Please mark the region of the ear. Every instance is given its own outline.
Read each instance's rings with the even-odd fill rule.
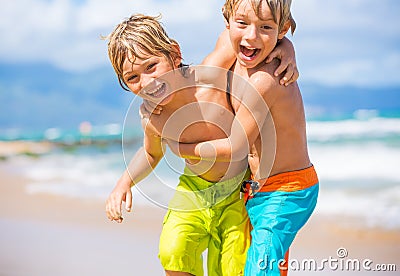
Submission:
[[[224,21],[226,29],[230,29],[230,25],[228,20],[224,17]]]
[[[229,18],[227,18],[227,16],[225,12],[225,8],[223,5],[222,10],[222,12],[224,20],[225,26],[228,30],[230,26],[229,23]]]
[[[182,56],[179,44],[175,43],[173,43],[173,46],[175,50],[176,56],[175,58],[174,56],[174,64],[175,68],[178,68],[182,61]]]
[[[291,21],[289,20],[287,20],[280,31],[278,35],[278,38],[279,40],[283,38],[286,34],[291,26]]]

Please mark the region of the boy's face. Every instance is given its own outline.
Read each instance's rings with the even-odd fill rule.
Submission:
[[[286,32],[278,32],[278,26],[274,20],[268,4],[266,4],[263,0],[260,9],[259,18],[253,9],[253,7],[250,0],[243,0],[238,3],[237,9],[229,19],[227,26],[229,30],[230,38],[232,45],[237,57],[238,62],[243,66],[247,68],[252,68],[264,61],[265,58],[269,55],[276,45],[278,39],[282,39]]]
[[[140,57],[133,58],[130,53],[125,60],[123,66],[123,79],[130,90],[135,94],[145,99],[160,105],[165,105],[171,101],[174,95],[171,91],[171,77],[167,77],[163,79],[163,75],[168,76],[172,74],[166,74],[174,69],[168,61],[166,57],[162,56],[148,55],[144,55]],[[180,60],[176,59],[174,64],[175,68],[180,64]]]

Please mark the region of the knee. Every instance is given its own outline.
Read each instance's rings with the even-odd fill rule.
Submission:
[[[196,257],[191,254],[185,248],[182,244],[177,245],[169,240],[160,243],[159,250],[159,254],[158,256],[161,264],[165,270],[167,275],[202,275],[202,263],[200,259],[196,261]]]
[[[159,257],[161,261],[170,259],[174,256],[181,256],[185,254],[184,246],[180,243],[171,242],[170,240],[160,240],[159,249]]]

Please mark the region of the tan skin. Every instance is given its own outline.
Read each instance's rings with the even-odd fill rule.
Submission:
[[[228,130],[232,124],[233,116],[226,111],[230,109],[227,105],[224,90],[225,84],[219,89],[215,89],[212,94],[208,89],[185,89],[176,94],[170,96],[160,102],[155,102],[163,108],[162,114],[142,119],[145,134],[143,148],[138,151],[107,200],[106,211],[109,219],[120,223],[123,221],[122,214],[122,202],[126,201],[126,210],[130,211],[132,207],[132,198],[131,187],[147,176],[163,157],[164,151],[164,141],[172,142],[197,143],[217,139],[225,139],[229,134]],[[175,60],[172,67],[164,57],[147,56],[142,59],[137,59],[133,62],[133,58],[129,57],[124,64],[124,79],[131,91],[137,95],[146,86],[150,85],[149,91],[158,90],[157,86],[151,87],[151,83],[156,79],[179,65],[180,60]],[[247,156],[239,160],[226,160],[214,162],[204,162],[200,165],[196,163],[196,159],[187,158],[187,162],[193,171],[201,177],[210,181],[216,181],[236,175],[245,169],[247,165]],[[193,104],[198,108],[199,112],[190,111],[185,114],[179,114],[183,117],[187,117],[194,123],[185,128],[179,126],[175,129],[166,127],[167,122],[176,111],[189,104]],[[207,112],[202,112],[203,108],[200,102],[217,104],[213,113],[207,105]],[[228,67],[226,63],[215,64],[218,60],[210,55],[205,60],[220,67]],[[192,275],[184,272],[166,271],[166,275]],[[227,112],[221,114],[221,108]],[[207,123],[207,121],[217,123],[213,124]],[[146,100],[146,95],[139,95],[144,97]]]
[[[277,40],[283,37],[289,28],[289,21],[282,30],[278,32],[278,26],[273,20],[269,9],[263,8],[262,19],[258,18],[249,6],[237,9],[246,11],[231,17],[227,26],[230,30],[230,37],[238,59],[233,70],[238,77],[232,81],[233,92],[236,97],[233,102],[236,112],[235,120],[233,129],[229,139],[222,139],[194,145],[182,144],[169,144],[174,151],[184,157],[199,158],[207,160],[221,160],[241,158],[249,153],[249,162],[254,176],[258,179],[263,178],[283,172],[301,169],[309,167],[311,163],[308,155],[306,139],[304,110],[301,96],[298,86],[294,83],[286,87],[279,84],[279,79],[274,76],[274,64],[266,64],[262,61],[264,57],[274,46]],[[263,100],[264,105],[254,99],[256,95],[239,88],[241,78],[253,85]],[[246,45],[251,49],[255,48],[259,49],[259,54],[252,58],[245,57],[247,52],[243,50],[242,45]],[[250,152],[243,150],[246,143],[251,148]],[[262,111],[259,113],[250,112],[253,110]],[[269,106],[269,111],[264,107]]]
[[[131,186],[146,177],[162,158],[164,154],[164,146],[163,141],[187,142],[194,143],[227,137],[229,128],[232,123],[233,117],[228,111],[229,107],[225,97],[225,92],[219,89],[201,89],[188,88],[171,95],[159,103],[163,108],[162,114],[141,119],[144,127],[144,140],[143,147],[134,157],[112,193],[106,203],[107,216],[112,220],[122,223],[121,206],[123,200],[127,201],[127,209],[131,209]],[[159,77],[173,69],[165,57],[148,56],[143,59],[136,58],[133,64],[127,59],[124,66],[124,77],[127,84],[133,93],[138,94],[145,85],[150,92],[158,87],[146,86],[154,79]],[[204,179],[213,182],[226,178],[230,178],[242,172],[247,166],[246,158],[233,162],[213,162],[203,163],[202,167],[189,165],[193,162],[188,158],[186,163],[190,169]],[[174,74],[174,80],[169,82],[170,84],[177,79],[184,81],[192,81]],[[177,116],[186,120],[174,120],[172,116]],[[171,85],[184,86],[176,82]],[[212,106],[203,104],[212,102]],[[191,108],[184,108],[189,104]],[[180,59],[175,65],[179,65]],[[147,95],[139,95],[145,97]]]
[[[308,155],[305,128],[305,118],[302,98],[298,87],[296,83],[286,87],[279,85],[278,80],[273,77],[274,64],[266,64],[259,61],[275,47],[277,39],[282,39],[290,27],[289,21],[280,32],[265,2],[261,8],[262,12],[260,18],[256,16],[250,5],[246,5],[244,0],[238,8],[238,13],[231,17],[229,22],[230,36],[233,46],[239,57],[234,69],[234,72],[243,77],[255,86],[267,105],[274,124],[276,141],[276,150],[274,156],[269,150],[268,141],[272,141],[271,128],[266,124],[257,136],[257,129],[251,127],[252,122],[244,121],[243,125],[250,127],[245,130],[250,144],[254,144],[249,160],[253,172],[257,178],[263,178],[283,172],[301,169],[309,167],[311,163]],[[259,59],[255,58],[251,60],[244,56],[239,45],[248,44],[260,48]],[[239,117],[240,103],[236,102]],[[252,64],[259,64],[257,67]],[[261,141],[262,135],[264,139]]]
[[[228,112],[229,107],[226,101],[225,92],[219,89],[196,89],[191,88],[182,90],[159,103],[163,108],[162,115],[151,116],[142,120],[144,127],[144,145],[142,150],[138,152],[132,160],[128,170],[123,175],[107,201],[107,214],[110,219],[122,223],[121,208],[122,199],[127,202],[127,210],[131,209],[132,194],[130,189],[132,184],[138,182],[155,167],[163,156],[164,152],[163,140],[167,140],[179,142],[200,142],[215,139],[226,138],[234,116]],[[142,59],[136,59],[133,65],[127,59],[124,69],[127,86],[136,94],[154,79],[173,68],[168,66],[167,60],[163,57],[150,57]],[[187,159],[187,166],[194,172],[206,180],[215,182],[225,177],[230,178],[244,170],[247,166],[247,160],[245,159],[234,162],[213,162],[203,163],[201,167],[197,165],[191,166],[191,160]],[[171,127],[167,125],[170,121],[175,122],[171,116],[175,116],[188,120],[182,123],[182,127],[178,124]],[[166,271],[166,275],[191,275],[184,272]],[[202,107],[201,103],[209,103],[213,106]],[[156,87],[149,87],[150,92],[158,89]],[[186,105],[193,105],[188,109],[184,110]]]
[[[246,152],[240,151],[244,144],[248,144],[251,149],[249,153],[249,162],[253,173],[257,179],[263,178],[283,172],[297,170],[309,167],[311,163],[308,154],[305,127],[305,119],[303,103],[299,88],[296,83],[290,85],[286,87],[279,85],[279,80],[274,75],[274,64],[266,64],[262,62],[264,53],[268,53],[277,40],[283,37],[290,26],[286,24],[284,29],[280,31],[265,8],[261,20],[250,10],[230,19],[228,28],[230,28],[231,40],[237,54],[238,60],[233,69],[234,73],[241,77],[233,78],[232,86],[235,96],[233,103],[236,114],[232,132],[229,138],[193,145],[170,145],[174,152],[186,157],[195,157],[212,160],[223,160],[230,159],[235,160],[244,156]],[[270,109],[264,110],[259,100],[254,100],[256,94],[243,91],[240,78],[253,85],[265,104]],[[257,49],[259,56],[248,54],[254,53],[252,49]],[[189,275],[187,274],[168,274],[172,275]],[[244,44],[249,49],[243,49]],[[260,113],[252,112],[257,109]]]
[[[138,164],[130,164],[129,167],[136,167],[136,173],[132,176],[128,168],[118,181],[116,186],[110,195],[106,203],[106,211],[108,219],[121,223],[122,221],[122,202],[126,203],[125,208],[128,212],[131,211],[132,203],[132,194],[130,188],[148,175],[161,159],[163,156],[164,148],[160,134],[160,130],[163,124],[157,125],[154,123],[145,128],[145,137],[144,146],[141,150],[137,152],[132,160],[137,160]],[[132,68],[131,59],[127,59],[124,76],[133,93],[139,93],[139,91],[157,77],[174,68],[163,61],[162,67],[158,67],[157,72],[147,69],[153,66],[152,58],[142,62],[141,66],[138,70],[141,77],[139,81],[131,78],[138,73],[132,75]],[[223,57],[227,57],[226,53],[232,52],[229,43],[226,43],[228,32],[224,31],[221,35],[217,43],[216,48],[209,56],[207,56],[204,62],[216,66],[220,63],[220,67],[229,68],[231,60],[227,60],[219,61],[217,57],[224,53]],[[204,178],[211,180],[219,179],[224,172],[224,168],[217,169],[215,175],[204,175]],[[175,107],[171,106],[160,105],[158,106],[172,110],[187,103],[176,103]],[[186,135],[179,138],[175,137],[168,142],[183,140],[187,144],[189,141]],[[290,81],[297,71],[292,65],[291,75],[288,76],[288,71],[285,75]],[[221,99],[222,106],[226,106],[225,91]],[[282,49],[278,49],[275,55],[284,57]],[[293,55],[289,58],[285,58],[283,64],[287,64],[288,60],[290,60]],[[180,60],[175,60],[175,67],[179,66]],[[143,118],[143,123],[145,126],[149,119]],[[216,99],[208,98],[211,102],[216,102]],[[197,157],[195,157],[193,162],[188,163],[196,163]],[[203,100],[207,100],[206,97],[203,92]],[[198,138],[192,142],[200,142]],[[163,57],[155,57],[160,60]],[[279,66],[276,70],[282,70]],[[156,120],[160,120],[159,115]],[[218,135],[222,135],[220,130]],[[206,137],[209,141],[211,137]],[[243,161],[240,159],[238,164]]]

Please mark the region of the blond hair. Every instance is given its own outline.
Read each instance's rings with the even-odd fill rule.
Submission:
[[[274,20],[277,25],[278,23],[278,31],[282,30],[286,22],[289,20],[292,34],[293,34],[296,28],[296,23],[291,14],[290,8],[292,0],[248,0],[250,1],[257,16],[260,16],[260,8],[263,1],[266,1],[271,11]],[[223,14],[226,20],[229,22],[229,18],[235,13],[239,4],[242,0],[226,0],[223,9]]]
[[[135,14],[117,25],[110,35],[102,39],[108,39],[108,56],[117,75],[119,83],[123,89],[130,91],[129,90],[123,78],[123,65],[126,59],[131,55],[133,59],[132,63],[137,57],[141,58],[147,55],[164,56],[174,68],[174,60],[181,57],[179,50],[177,48],[178,43],[169,37],[159,21],[162,16],[148,16],[141,14]]]

